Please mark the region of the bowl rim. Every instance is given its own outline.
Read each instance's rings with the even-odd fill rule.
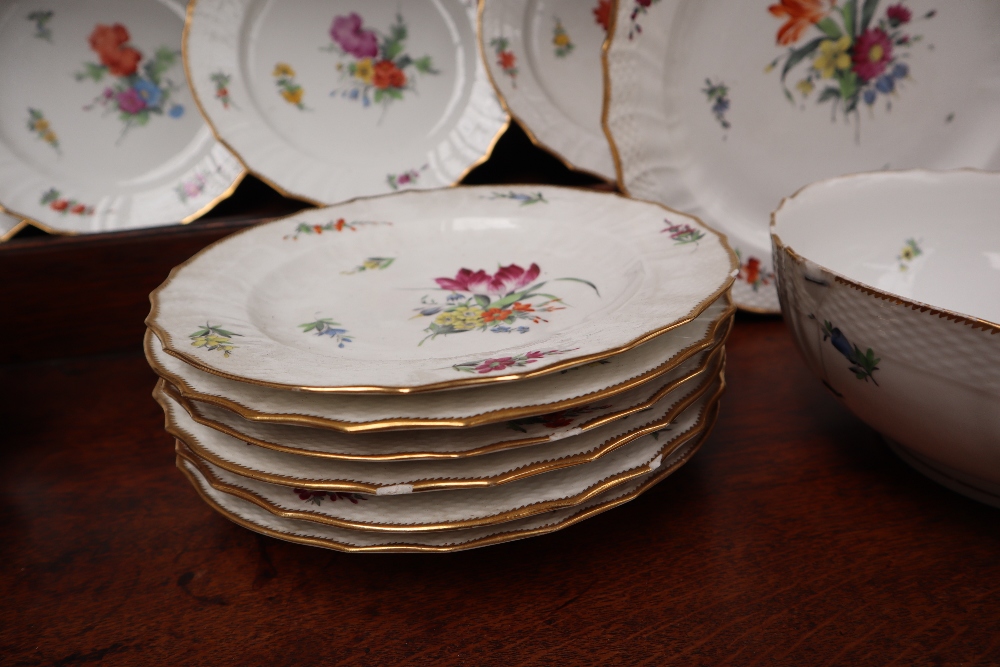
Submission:
[[[777,217],[788,204],[808,190],[835,182],[886,174],[903,176],[920,175],[981,174],[997,177],[1000,181],[1000,172],[967,167],[958,169],[936,170],[923,168],[856,172],[819,180],[805,185],[789,196],[783,197],[778,207],[771,212],[769,229],[774,252],[783,251],[800,264],[808,263],[816,266],[833,276],[835,281],[874,297],[917,311],[985,331],[993,335],[1000,333],[1000,324],[987,320],[901,296],[892,292],[879,289],[860,281],[855,280],[807,258],[782,241],[776,230]]]

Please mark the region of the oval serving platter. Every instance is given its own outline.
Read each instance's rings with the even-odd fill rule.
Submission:
[[[532,140],[560,158],[570,167],[589,172],[611,182],[616,176],[613,159],[601,123],[604,87],[601,54],[612,10],[612,0],[486,0],[480,4],[479,32],[480,46],[491,79],[503,104]]]
[[[693,320],[724,293],[734,280],[736,261],[724,238],[692,218],[655,205],[612,194],[550,186],[500,188],[484,186],[401,193],[306,211],[231,235],[178,266],[151,296],[152,310],[146,321],[169,354],[203,371],[247,383],[309,392],[405,393],[497,382],[538,375],[613,356]]]
[[[280,516],[303,519],[354,530],[395,533],[446,531],[500,524],[549,511],[582,505],[599,495],[655,470],[677,449],[694,440],[711,427],[725,383],[720,373],[708,391],[679,415],[665,434],[642,437],[591,462],[551,471],[498,486],[483,488],[380,495],[352,494],[349,502],[315,502],[292,488],[239,476],[199,458],[181,443],[178,452],[228,486],[243,490],[245,498]]]
[[[188,88],[181,56],[185,6],[178,0],[89,0],[67,3],[44,3],[9,0],[0,3],[0,88],[5,92],[0,99],[0,206],[46,231],[57,233],[92,233],[193,221],[232,192],[245,173],[238,160],[216,140],[198,112]]]
[[[231,380],[196,369],[165,353],[152,333],[147,331],[145,346],[147,359],[156,373],[174,386],[183,398],[222,407],[249,421],[317,427],[352,433],[428,428],[441,429],[465,428],[531,417],[581,406],[622,394],[671,372],[693,354],[724,340],[731,324],[733,306],[724,298],[713,304],[693,322],[615,357],[515,383],[503,383],[470,391],[426,392],[413,395],[393,395],[385,396],[291,392]]]
[[[222,482],[179,453],[177,457],[177,466],[209,506],[233,522],[250,530],[287,541],[347,552],[452,552],[507,542],[557,531],[632,500],[676,471],[699,449],[707,434],[707,430],[701,436],[677,449],[654,471],[608,491],[577,507],[552,511],[494,526],[442,532],[393,534],[359,531],[322,524],[306,520],[281,517],[264,509],[246,491]]]
[[[604,58],[609,84],[604,121],[617,156],[620,186],[634,196],[659,201],[695,215],[726,233],[741,259],[740,275],[733,288],[734,301],[744,310],[779,312],[768,229],[770,213],[783,199],[808,183],[841,174],[884,169],[974,167],[1000,170],[1000,3],[988,1],[946,2],[939,0],[756,0],[734,3],[718,0],[654,2],[620,1],[614,33]]]
[[[352,492],[381,495],[496,486],[550,471],[590,462],[647,434],[666,430],[675,417],[704,394],[722,367],[717,363],[697,374],[693,382],[666,394],[648,408],[604,425],[586,433],[541,444],[456,460],[393,462],[319,460],[257,447],[247,447],[248,443],[195,422],[167,391],[161,389],[153,395],[164,410],[167,432],[184,443],[199,457],[232,473],[257,480],[310,491]]]
[[[285,194],[319,204],[405,189],[438,187],[457,183],[473,166],[485,160],[509,122],[490,85],[478,53],[475,32],[475,2],[468,0],[352,1],[198,0],[190,3],[184,43],[185,62],[196,98],[217,136],[239,156],[250,170]]]

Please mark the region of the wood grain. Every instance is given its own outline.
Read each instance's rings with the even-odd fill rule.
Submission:
[[[0,449],[0,651],[3,665],[292,664],[385,665],[739,664],[744,665],[987,665],[1000,663],[1000,535],[997,511],[957,496],[916,474],[892,455],[874,433],[847,413],[804,368],[780,319],[740,317],[728,345],[728,389],[715,433],[691,463],[640,499],[559,533],[500,546],[447,555],[349,555],[291,544],[253,534],[221,518],[202,504],[174,466],[171,438],[162,431],[162,414],[149,395],[155,379],[138,352],[0,367],[4,435]]]

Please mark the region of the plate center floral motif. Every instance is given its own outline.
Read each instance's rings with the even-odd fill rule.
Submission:
[[[143,63],[143,53],[131,44],[131,37],[125,25],[117,23],[111,25],[97,24],[89,37],[90,48],[98,55],[98,62],[86,62],[74,76],[77,81],[105,82],[106,77],[111,78],[102,91],[84,109],[88,111],[97,107],[104,108],[105,114],[116,113],[123,126],[117,143],[122,141],[130,129],[146,125],[153,116],[165,114],[174,119],[182,117],[185,112],[183,105],[171,101],[171,96],[181,88],[181,83],[176,82],[169,76],[180,64],[181,51],[162,46]]]
[[[593,283],[579,278],[565,277],[547,281],[536,282],[542,272],[538,264],[532,263],[527,270],[516,264],[501,266],[493,275],[482,269],[475,271],[465,268],[460,269],[453,278],[441,277],[434,279],[441,291],[449,293],[442,301],[432,296],[423,296],[416,317],[434,317],[424,332],[428,334],[418,345],[439,336],[479,330],[497,333],[527,333],[533,325],[547,323],[549,314],[566,308],[567,304],[558,295],[542,290],[548,282],[571,281],[587,285],[600,296],[598,289]]]
[[[796,98],[786,85],[786,79],[792,72],[799,72],[801,77],[795,85],[801,99],[806,100],[819,88],[816,103],[832,103],[832,114],[859,120],[859,102],[870,108],[881,98],[885,100],[887,109],[891,109],[892,95],[903,81],[909,79],[910,67],[905,61],[911,48],[923,38],[910,32],[914,18],[912,11],[902,3],[890,5],[880,14],[880,0],[851,0],[838,4],[832,0],[781,0],[767,8],[772,15],[785,21],[776,34],[776,43],[789,48],[785,54],[774,59],[767,67],[768,72],[781,66],[780,78],[785,96],[794,103]],[[937,13],[933,9],[920,16],[920,20],[932,19]]]
[[[333,90],[330,95],[345,97],[352,100],[360,100],[364,107],[374,104],[383,106],[383,111],[393,102],[402,100],[407,92],[415,91],[415,81],[419,75],[436,75],[440,73],[435,67],[429,55],[414,56],[406,51],[406,41],[409,35],[408,27],[401,13],[397,14],[396,19],[386,33],[364,27],[362,16],[353,12],[346,15],[338,15],[334,19],[329,32],[332,43],[324,49],[340,54],[341,60],[335,67],[340,72],[343,85]]]

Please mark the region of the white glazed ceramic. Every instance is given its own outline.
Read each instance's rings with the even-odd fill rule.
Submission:
[[[238,488],[228,487],[206,470],[202,472],[192,460],[178,455],[177,465],[202,497],[213,509],[241,526],[279,539],[349,552],[449,552],[496,544],[552,532],[571,525],[631,500],[674,472],[696,452],[707,435],[707,429],[701,436],[677,449],[655,471],[612,489],[577,507],[552,511],[494,526],[440,532],[396,534],[353,530],[304,520],[281,517],[263,508],[256,497]]]
[[[214,138],[198,112],[188,89],[181,56],[184,4],[178,0],[87,0],[74,2],[44,3],[9,0],[0,3],[0,126],[0,205],[15,215],[26,218],[49,232],[89,233],[185,222],[196,218],[232,192],[244,172],[238,161]]]
[[[707,368],[719,363],[724,347],[718,346],[697,353],[661,377],[620,394],[598,401],[541,415],[504,421],[477,427],[458,429],[427,429],[354,434],[332,430],[246,420],[236,413],[213,404],[184,399],[176,388],[164,381],[163,388],[188,414],[195,422],[238,439],[264,448],[305,457],[351,461],[389,461],[458,459],[554,441],[588,432],[621,418],[647,409],[670,393],[690,385]]]
[[[1000,3],[990,1],[896,0],[753,0],[735,3],[724,0],[621,0],[606,60],[609,88],[605,121],[619,158],[619,182],[632,196],[659,201],[697,216],[726,233],[742,259],[741,274],[732,291],[738,306],[769,313],[778,311],[768,235],[768,215],[782,197],[813,181],[846,173],[883,169],[972,167],[1000,169]],[[854,29],[842,40],[846,20]]]
[[[469,391],[427,392],[410,395],[354,395],[293,392],[230,380],[195,368],[165,353],[156,337],[147,332],[145,346],[147,358],[156,373],[173,385],[185,399],[213,404],[230,410],[251,421],[319,427],[350,433],[422,428],[463,428],[526,418],[594,403],[628,391],[667,374],[692,355],[712,345],[727,327],[732,308],[726,300],[715,303],[693,322],[620,355],[581,367],[512,383],[502,383]]]
[[[454,184],[487,156],[508,122],[479,59],[475,34],[476,5],[473,0],[411,0],[407,3],[356,0],[280,2],[273,0],[197,0],[190,4],[184,54],[192,85],[204,113],[220,139],[233,149],[253,172],[283,192],[318,204],[411,188],[430,188]]]
[[[612,7],[611,0],[485,0],[481,6],[479,34],[480,44],[490,77],[508,112],[521,124],[532,139],[564,160],[571,167],[587,171],[607,180],[615,180],[614,162],[601,125],[604,85],[600,58]]]
[[[783,313],[810,367],[849,409],[924,464],[967,487],[973,487],[1000,506],[1000,265],[1000,174],[971,171],[938,172],[913,171],[860,174],[812,184],[784,202],[774,214],[772,234]]]
[[[7,241],[14,236],[27,224],[22,218],[8,214],[0,212],[0,242]]]
[[[303,212],[229,236],[186,261],[151,295],[152,311],[146,321],[172,355],[200,369],[233,379],[279,388],[352,393],[405,393],[498,381],[547,372],[612,355],[692,320],[730,287],[736,262],[724,239],[688,216],[614,194],[548,186],[501,188],[486,186],[399,193]]]
[[[290,518],[300,518],[351,529],[396,533],[442,531],[493,525],[563,508],[578,506],[609,490],[655,470],[678,448],[698,437],[709,425],[724,384],[720,375],[707,392],[679,415],[666,433],[639,438],[592,461],[543,473],[497,486],[479,488],[378,495],[348,494],[347,502],[336,496],[328,503],[329,495],[302,493],[292,488],[237,475],[191,454],[202,469],[229,486],[238,488],[254,497],[265,509]],[[375,465],[388,466],[408,464],[381,463]]]
[[[280,485],[309,490],[351,492],[381,495],[467,488],[481,488],[503,484],[553,470],[581,464],[594,460],[647,434],[661,431],[686,407],[700,398],[721,370],[717,362],[680,388],[666,394],[649,408],[577,435],[474,457],[424,461],[347,461],[310,457],[258,447],[248,447],[246,441],[199,424],[162,388],[153,394],[165,412],[167,432],[186,444],[198,457],[235,474]]]

